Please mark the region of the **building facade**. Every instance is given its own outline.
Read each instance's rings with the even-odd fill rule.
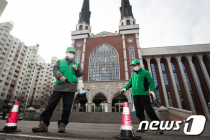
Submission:
[[[14,102],[14,101],[18,100],[20,103],[20,110],[23,111],[23,110],[26,105],[30,105],[33,99],[36,87],[35,81],[37,76],[38,70],[41,68],[38,64],[40,60],[44,60],[39,56],[37,54],[39,47],[39,45],[29,46],[27,46],[17,38],[11,35],[10,32],[13,28],[13,23],[10,22],[0,23],[0,103],[4,103],[4,106],[9,109],[8,106],[12,106]]]
[[[83,78],[87,92],[87,96],[82,99],[75,99],[75,103],[74,110],[90,112],[104,112],[107,105],[108,109],[108,112],[118,112],[122,111],[122,105],[123,101],[127,101],[131,104],[131,90],[124,95],[118,95],[121,90],[130,78],[133,71],[130,66],[132,59],[140,59],[143,68],[149,71],[153,77],[156,87],[156,94],[158,99],[164,106],[169,107],[169,106],[183,109],[190,110],[195,114],[201,114],[210,119],[207,105],[210,100],[210,44],[178,46],[172,46],[149,48],[141,48],[139,38],[139,25],[136,23],[129,0],[122,0],[120,9],[121,15],[121,19],[119,23],[119,32],[112,33],[108,32],[102,32],[95,35],[91,33],[89,2],[89,0],[84,0],[78,23],[75,31],[72,31],[72,44],[77,48],[76,60],[80,62],[83,70],[84,68],[84,74]]]
[[[33,107],[38,108],[44,108],[47,104],[50,96],[53,90],[53,86],[55,83],[55,78],[53,74],[53,67],[58,59],[57,57],[52,57],[51,62],[50,64],[44,63],[40,63],[41,68],[39,70],[37,73],[36,79],[35,83],[36,87],[34,96],[32,100],[33,104],[32,103]]]
[[[6,0],[1,0],[0,3],[0,18],[1,16],[4,11],[4,10],[8,3]]]

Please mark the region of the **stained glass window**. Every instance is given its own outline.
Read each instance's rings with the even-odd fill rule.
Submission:
[[[104,43],[100,45],[91,53],[89,60],[90,58],[89,71],[89,81],[110,81],[119,80],[119,56],[115,48],[108,44]]]
[[[135,58],[135,53],[134,48],[135,47],[131,46],[130,45],[129,50],[130,64],[132,63],[132,62]],[[131,74],[134,72],[133,69],[132,65],[130,68],[131,70]]]
[[[81,52],[82,51],[78,50],[76,52],[75,60],[79,62],[80,62],[80,58]]]

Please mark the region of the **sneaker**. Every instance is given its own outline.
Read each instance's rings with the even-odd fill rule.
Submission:
[[[58,133],[65,133],[66,129],[65,128],[65,124],[64,123],[60,123],[59,125],[58,123]]]
[[[164,134],[162,130],[159,129],[155,132],[158,134]]]
[[[148,133],[150,131],[147,130],[141,129],[139,130],[135,131],[138,133]]]
[[[35,132],[47,132],[48,131],[48,127],[42,120],[39,125],[40,126],[34,127],[33,126],[32,131]]]

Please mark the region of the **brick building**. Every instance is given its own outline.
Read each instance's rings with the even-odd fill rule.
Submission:
[[[207,107],[208,102],[210,102],[210,44],[191,45],[179,46],[172,46],[149,48],[141,48],[139,38],[139,25],[135,20],[129,0],[122,0],[120,9],[121,17],[119,24],[119,32],[109,33],[111,32],[102,32],[95,35],[91,33],[91,29],[90,18],[91,13],[89,7],[89,0],[84,0],[78,23],[75,31],[72,31],[72,44],[77,48],[76,60],[80,62],[83,70],[84,68],[84,75],[83,79],[87,90],[87,96],[79,99],[75,98],[74,110],[86,112],[105,112],[106,108],[108,108],[108,112],[122,112],[122,105],[125,100],[131,103],[131,90],[124,95],[118,95],[122,88],[128,81],[132,73],[132,69],[129,65],[133,59],[140,59],[143,68],[151,72],[155,82],[157,98],[164,106],[168,107],[170,106],[182,109],[190,110],[195,114],[201,114],[210,119],[209,113]]]

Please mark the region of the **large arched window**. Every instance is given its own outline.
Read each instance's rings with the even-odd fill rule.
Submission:
[[[135,58],[135,54],[134,47],[132,46],[129,47],[129,52],[130,64],[132,63],[132,62]],[[133,73],[133,69],[131,65],[130,69],[131,71],[131,75]]]
[[[77,50],[76,53],[75,60],[79,62],[80,62],[81,51],[79,50]]]
[[[91,53],[89,60],[90,58],[89,69],[89,81],[108,81],[119,80],[119,56],[115,48],[108,44],[104,43],[100,45]]]
[[[199,112],[198,103],[196,101],[194,93],[191,86],[190,80],[188,76],[189,75],[190,76],[187,72],[187,70],[184,63],[183,62],[182,60],[181,64],[182,62],[182,67],[185,75],[184,79],[185,77],[190,91],[190,92],[194,105],[196,112]]]
[[[169,106],[173,106],[172,107],[174,106],[171,93],[170,89],[169,82],[167,75],[165,66],[163,62],[161,62],[161,67],[163,75],[163,78],[165,83],[166,91],[168,96]]]
[[[209,89],[208,91],[207,85],[205,81],[204,76],[201,69],[200,65],[197,59],[195,59],[197,58],[193,56],[192,59],[193,64],[196,75],[202,90],[204,97],[206,101],[207,106],[210,100]]]
[[[174,60],[172,63],[171,61],[171,65],[174,77],[176,84],[177,91],[178,91],[181,103],[183,109],[186,109],[186,104],[188,103],[184,102],[183,94],[182,96],[183,92],[182,90],[181,92],[181,88],[178,77],[178,72],[176,68],[175,69],[175,65],[174,62],[175,64]]]

